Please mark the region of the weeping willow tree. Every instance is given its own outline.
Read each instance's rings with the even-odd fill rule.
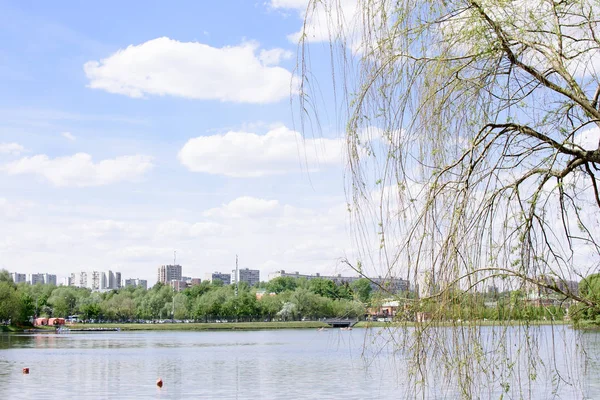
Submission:
[[[600,2],[596,0],[413,0],[379,1],[312,0],[308,5],[300,38],[301,106],[306,120],[321,117],[318,99],[323,86],[315,82],[310,55],[313,42],[326,38],[330,47],[337,116],[344,124],[349,174],[347,194],[363,263],[347,262],[362,273],[365,265],[375,265],[391,275],[405,275],[417,285],[420,298],[414,301],[415,311],[429,311],[401,342],[411,368],[414,393],[426,396],[432,377],[442,377],[465,398],[496,396],[505,393],[518,397],[537,396],[536,382],[543,368],[551,376],[553,390],[578,383],[577,374],[557,373],[556,358],[544,359],[537,350],[541,342],[531,336],[528,328],[516,328],[517,351],[507,341],[507,327],[484,333],[475,325],[455,324],[454,329],[440,330],[436,322],[449,319],[448,308],[458,302],[462,309],[475,307],[477,295],[491,285],[508,292],[520,289],[525,301],[544,295],[581,308],[598,308],[597,297],[580,294],[574,284],[598,269],[600,200],[597,176],[600,163]]]

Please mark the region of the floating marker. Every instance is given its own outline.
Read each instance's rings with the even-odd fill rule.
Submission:
[[[25,374],[29,374],[29,368],[26,367],[22,369],[22,373]]]
[[[156,382],[156,385],[160,388],[162,388],[163,384],[163,382],[161,378],[158,378]]]

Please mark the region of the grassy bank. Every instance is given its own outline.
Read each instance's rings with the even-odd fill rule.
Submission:
[[[5,325],[0,325],[0,332],[4,333],[13,332],[18,332],[23,330],[24,329],[15,326]]]
[[[289,322],[241,322],[237,323],[233,322],[225,323],[174,323],[152,324],[120,323],[98,324],[81,324],[69,325],[68,327],[73,329],[106,328],[119,328],[124,331],[147,331],[154,330],[177,331],[223,330],[260,330],[283,329],[314,329],[322,327],[328,327],[328,325],[317,321],[291,321]]]

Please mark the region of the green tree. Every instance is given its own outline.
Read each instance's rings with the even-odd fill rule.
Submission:
[[[371,284],[369,280],[365,278],[362,278],[352,282],[351,287],[355,295],[356,299],[364,303],[369,303],[372,289]]]
[[[19,302],[13,282],[5,280],[0,280],[0,321],[5,321],[14,320],[18,316],[19,312]]]
[[[600,75],[598,71],[600,5],[594,0],[547,1],[463,0],[422,0],[341,2],[336,0],[310,0],[300,36],[300,110],[311,123],[332,110],[343,110],[336,117],[345,128],[349,174],[348,194],[351,219],[360,225],[356,228],[365,258],[377,261],[375,268],[395,276],[407,273],[415,283],[425,275],[430,281],[422,287],[423,301],[440,308],[429,316],[435,321],[444,320],[443,305],[452,305],[446,288],[456,285],[472,293],[488,282],[500,279],[508,290],[526,286],[541,286],[589,309],[597,308],[598,300],[544,285],[536,276],[549,275],[565,281],[590,274],[600,251],[597,221],[600,211],[600,191],[597,177],[600,166],[600,147],[596,132],[600,127]],[[501,361],[489,369],[474,367],[485,345],[473,335],[458,348],[451,351],[467,328],[459,327],[450,331],[451,338],[440,339],[443,349],[435,354],[453,354],[450,365],[470,365],[457,371],[446,370],[449,379],[455,379],[464,398],[480,397],[478,385],[494,382],[494,377],[513,369],[517,357],[499,345],[493,357]],[[328,37],[335,98],[318,85],[320,67],[312,67],[311,43]],[[435,323],[417,325],[415,349],[427,348]],[[413,353],[413,360],[418,366],[415,382],[427,382],[425,352]],[[512,311],[530,319],[534,310],[514,304]],[[474,313],[479,306],[477,298],[471,297],[460,304]],[[526,358],[533,364],[540,359],[531,345]],[[595,254],[578,264],[576,254]],[[335,104],[318,104],[320,98]]]
[[[258,302],[259,307],[261,315],[268,319],[268,320],[272,320],[283,307],[283,302],[281,296],[276,296],[264,295]]]
[[[268,292],[276,293],[277,294],[281,293],[285,291],[294,291],[297,286],[297,278],[287,277],[281,276],[283,277],[277,277],[269,281],[266,288]]]
[[[47,302],[52,308],[52,317],[62,317],[64,318],[69,316],[75,314],[76,307],[77,303],[76,289],[68,287],[59,287],[52,291],[52,293]]]

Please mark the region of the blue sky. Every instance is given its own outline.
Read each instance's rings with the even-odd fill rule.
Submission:
[[[295,74],[297,47],[292,35],[300,30],[304,0],[274,0],[270,2],[233,1],[221,2],[84,2],[0,1],[0,268],[25,273],[52,272],[61,278],[72,272],[91,269],[121,271],[125,278],[143,278],[155,283],[157,266],[171,262],[174,249],[186,275],[203,278],[206,272],[231,270],[238,252],[241,267],[259,268],[264,281],[269,273],[281,269],[311,273],[346,273],[337,262],[340,257],[354,257],[345,200],[343,142],[336,125],[322,119],[322,130],[315,136],[298,133],[298,112],[289,104],[298,80]],[[327,81],[327,46],[313,48],[313,68]]]

